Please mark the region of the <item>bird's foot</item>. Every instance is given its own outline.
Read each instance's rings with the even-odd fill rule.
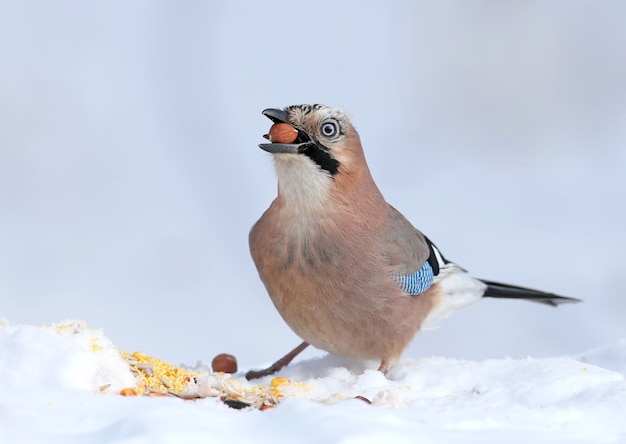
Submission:
[[[295,348],[277,361],[265,369],[259,370],[251,370],[246,373],[246,379],[249,380],[256,379],[273,374],[281,369],[287,365],[300,353],[306,348],[308,347],[309,343],[303,342]]]
[[[378,369],[378,371],[380,371],[384,376],[388,372],[390,365],[389,361],[383,359]]]

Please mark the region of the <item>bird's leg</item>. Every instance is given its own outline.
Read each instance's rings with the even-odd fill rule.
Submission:
[[[388,372],[390,365],[389,361],[383,359],[378,369],[378,371],[380,371],[384,376]]]
[[[302,342],[302,343],[267,368],[262,370],[251,370],[246,373],[246,379],[248,380],[260,378],[265,376],[270,375],[278,371],[287,365],[300,353],[309,346],[309,342]]]

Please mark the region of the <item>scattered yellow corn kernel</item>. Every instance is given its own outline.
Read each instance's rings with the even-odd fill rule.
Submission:
[[[135,352],[131,355],[134,357],[138,360],[145,360],[149,358],[149,356],[141,352],[137,352],[139,351]]]
[[[277,388],[285,384],[289,384],[291,382],[288,378],[282,377],[276,377],[271,380],[270,385],[273,388]]]

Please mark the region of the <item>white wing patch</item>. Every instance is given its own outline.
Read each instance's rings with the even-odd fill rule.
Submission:
[[[432,329],[437,327],[436,322],[447,317],[457,310],[469,305],[479,300],[485,292],[487,286],[480,281],[471,277],[467,272],[457,265],[453,263],[447,263],[441,266],[439,274],[435,278],[434,283],[439,284],[440,294],[435,306],[424,321],[422,325],[422,329]],[[438,261],[443,262],[437,249],[434,249]]]

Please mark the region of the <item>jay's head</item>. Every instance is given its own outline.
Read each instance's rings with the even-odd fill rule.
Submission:
[[[266,109],[262,113],[276,124],[285,123],[296,129],[289,143],[279,137],[275,140],[272,136],[272,131],[265,137],[273,142],[260,144],[260,148],[273,154],[277,163],[282,166],[305,171],[316,171],[330,179],[334,179],[338,175],[349,174],[363,168],[365,161],[358,134],[350,122],[346,114],[340,110],[322,105],[316,104],[290,105],[283,110],[277,109]]]

